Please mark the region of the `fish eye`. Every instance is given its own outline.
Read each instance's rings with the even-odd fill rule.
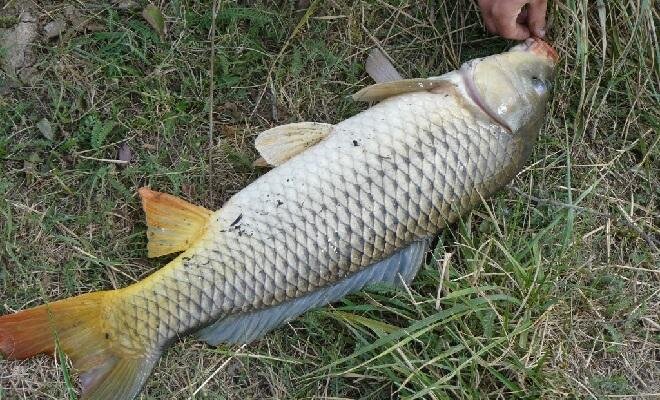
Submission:
[[[537,93],[541,95],[542,94],[544,94],[549,91],[551,86],[550,82],[540,79],[537,77],[532,77],[531,80],[532,86]]]

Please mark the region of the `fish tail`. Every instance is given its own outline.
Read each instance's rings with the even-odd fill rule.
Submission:
[[[74,367],[79,373],[83,399],[91,400],[132,399],[139,393],[159,357],[159,354],[137,354],[131,353],[122,348],[107,328],[107,319],[105,315],[105,303],[109,296],[116,296],[115,291],[91,293],[47,304],[13,314],[0,316],[0,353],[9,359],[24,359],[39,354],[53,354],[56,348],[64,352],[72,361]]]

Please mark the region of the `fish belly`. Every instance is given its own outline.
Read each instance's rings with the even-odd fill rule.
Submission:
[[[523,161],[520,141],[455,95],[423,92],[396,96],[336,125],[328,138],[261,177],[230,199],[222,209],[214,213],[206,235],[192,247],[161,270],[140,283],[124,289],[124,295],[112,308],[111,322],[125,337],[124,346],[163,346],[175,338],[234,315],[254,312],[287,303],[339,282],[407,247],[415,241],[435,234],[509,181],[519,169]]]

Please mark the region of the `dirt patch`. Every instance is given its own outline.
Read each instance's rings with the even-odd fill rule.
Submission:
[[[34,64],[34,53],[31,48],[38,35],[38,26],[36,17],[30,11],[23,11],[19,16],[19,22],[12,28],[0,32],[0,46],[3,50],[2,65],[3,70],[11,77],[28,78],[21,73]]]

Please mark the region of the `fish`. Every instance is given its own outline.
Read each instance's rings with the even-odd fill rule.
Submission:
[[[505,52],[471,60],[457,69],[436,77],[405,79],[391,66],[374,57],[366,62],[378,82],[353,94],[353,100],[373,103],[369,108],[339,123],[300,122],[274,127],[257,136],[254,147],[273,168],[234,195],[216,212],[143,186],[139,191],[146,218],[149,258],[180,252],[171,262],[144,279],[124,288],[83,294],[0,317],[0,353],[10,360],[61,351],[69,357],[78,376],[82,400],[133,399],[140,393],[160,357],[176,340],[191,333],[214,347],[222,343],[248,343],[310,309],[320,307],[376,283],[397,285],[410,284],[424,260],[431,239],[509,182],[523,168],[544,123],[558,53],[541,39],[528,39]]]

